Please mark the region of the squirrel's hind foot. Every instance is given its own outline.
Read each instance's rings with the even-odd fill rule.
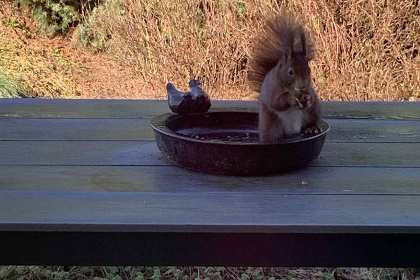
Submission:
[[[308,135],[312,135],[319,134],[323,131],[322,130],[320,127],[316,126],[311,126],[307,128],[306,127],[305,134]]]

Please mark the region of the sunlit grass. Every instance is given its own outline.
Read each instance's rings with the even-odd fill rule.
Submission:
[[[220,280],[224,279],[231,280],[312,280],[392,280],[396,279],[403,280],[414,279],[416,276],[416,269],[376,268],[276,268],[250,267],[173,267],[169,266],[161,267],[156,266],[152,267],[138,266],[114,267],[116,266],[100,267],[94,267],[72,266],[67,267],[53,266],[39,267],[41,266],[0,266],[0,279],[15,279],[30,280],[43,279],[47,280],[54,279],[74,279],[115,280],[139,280],[144,279],[159,280],[163,279],[190,280]]]

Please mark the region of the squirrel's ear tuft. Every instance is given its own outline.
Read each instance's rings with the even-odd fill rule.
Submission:
[[[308,60],[309,61],[313,59],[315,55],[315,50],[314,45],[312,39],[310,35],[306,30],[305,32],[305,26],[301,25],[297,27],[296,32],[295,40],[293,46],[294,51],[297,52],[301,52]]]
[[[291,52],[284,55],[284,62],[286,63],[291,60],[292,54]]]
[[[302,47],[302,52],[306,58],[307,54],[306,48],[307,50],[306,44],[306,40],[304,31],[302,30],[300,33],[300,39]]]
[[[293,42],[292,43],[293,48],[293,52],[296,52],[303,53],[305,57],[307,53],[306,39],[306,35],[302,27],[298,26],[296,31]]]
[[[300,34],[300,40],[302,47],[302,52],[304,55],[308,60],[309,61],[313,59],[315,55],[315,48],[311,37],[306,31],[305,33],[304,27],[301,27]]]

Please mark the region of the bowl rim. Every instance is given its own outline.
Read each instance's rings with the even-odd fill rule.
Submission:
[[[277,140],[272,142],[232,142],[213,140],[209,141],[207,140],[197,139],[185,136],[177,133],[170,129],[166,125],[167,121],[174,119],[185,117],[186,116],[173,113],[165,113],[160,115],[154,116],[151,120],[151,126],[155,131],[170,137],[179,139],[195,143],[218,145],[245,146],[261,146],[261,147],[282,145],[287,144],[299,143],[313,140],[321,137],[327,134],[330,130],[330,126],[326,120],[322,119],[320,120],[327,128],[320,133],[308,137],[296,139],[296,137],[289,138]],[[218,113],[237,113],[254,114],[258,114],[257,112],[243,111],[211,111],[201,114],[195,114],[198,115]]]

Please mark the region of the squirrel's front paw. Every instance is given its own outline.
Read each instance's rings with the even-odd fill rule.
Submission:
[[[313,135],[318,134],[322,132],[322,129],[320,127],[316,126],[311,126],[307,128],[306,127],[305,134],[309,135]]]
[[[299,99],[299,100],[303,107],[308,108],[312,106],[312,96],[307,92],[305,92],[301,94],[298,99]]]

